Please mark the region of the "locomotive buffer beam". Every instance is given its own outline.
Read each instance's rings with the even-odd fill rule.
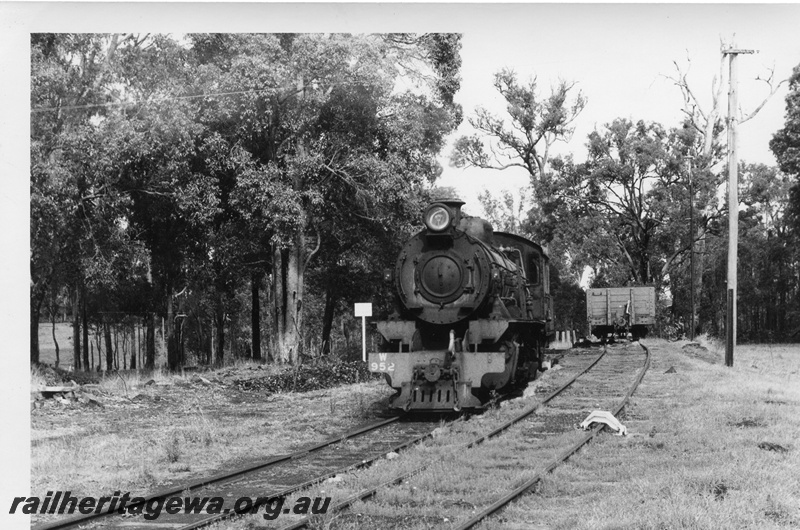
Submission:
[[[425,350],[408,352],[375,352],[369,354],[369,368],[371,372],[384,373],[392,386],[401,392],[392,398],[390,404],[391,408],[437,410],[457,410],[461,408],[481,408],[481,401],[472,394],[472,389],[480,387],[483,376],[489,373],[499,373],[505,370],[505,352],[474,352],[462,351],[453,353],[446,350]]]

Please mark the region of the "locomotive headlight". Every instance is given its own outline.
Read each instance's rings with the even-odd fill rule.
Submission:
[[[446,207],[439,205],[433,205],[425,212],[425,223],[428,228],[429,229],[437,232],[445,230],[449,226],[451,219],[450,212]]]

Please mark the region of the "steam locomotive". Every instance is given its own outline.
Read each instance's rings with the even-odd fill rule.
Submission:
[[[382,339],[381,351],[369,353],[369,371],[383,373],[389,385],[398,391],[390,400],[390,407],[403,409],[450,410],[481,407],[496,392],[524,384],[534,377],[544,359],[543,350],[555,334],[549,283],[548,255],[540,245],[514,234],[495,232],[488,221],[462,214],[463,200],[449,199],[433,203],[425,210],[423,218],[425,228],[406,242],[389,277],[395,296],[395,306],[392,315],[376,324]]]

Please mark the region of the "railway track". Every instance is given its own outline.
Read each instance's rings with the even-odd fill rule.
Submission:
[[[550,459],[534,474],[520,485],[507,492],[494,502],[466,521],[456,526],[457,530],[466,530],[474,527],[515,500],[536,486],[545,476],[567,460],[602,431],[606,428],[606,424],[598,423],[585,434],[581,436],[571,445]],[[617,417],[628,402],[640,383],[649,367],[650,359],[650,354],[646,346],[641,345],[644,352],[644,359],[635,376],[624,394],[609,409],[613,416]],[[628,370],[636,367],[637,360],[621,358],[610,369],[593,373],[596,384],[598,377],[608,377],[608,380],[601,382],[600,386],[608,389],[609,381],[617,381],[615,376],[630,373]],[[582,403],[586,404],[593,401],[590,396],[578,394],[573,401],[572,406]],[[603,405],[610,404],[607,400]]]
[[[441,419],[457,416],[453,414],[425,413],[413,416],[420,421],[411,421],[408,414],[394,415],[290,454],[274,456],[263,461],[190,482],[176,485],[142,496],[144,502],[128,503],[128,508],[176,496],[221,497],[230,501],[241,497],[260,498],[282,498],[330,478],[370,465],[388,453],[401,451],[431,436]],[[205,527],[241,515],[227,502],[220,514],[169,514],[162,511],[157,520],[146,521],[142,515],[119,514],[108,508],[92,513],[37,525],[34,530],[64,530],[78,528],[112,528],[123,527],[129,530],[152,530],[156,528],[178,528],[188,530]],[[507,396],[498,396],[499,401]],[[469,416],[464,413],[457,417]]]
[[[225,508],[218,514],[168,514],[163,512],[156,520],[146,520],[141,516],[119,515],[108,510],[39,525],[36,530],[55,530],[77,528],[124,528],[130,530],[164,528],[188,530],[209,526],[238,515],[232,504],[234,499],[241,497],[285,497],[335,476],[344,474],[369,465],[391,452],[398,452],[429,437],[438,423],[432,425],[430,421],[409,421],[407,416],[392,416],[288,455],[275,456],[257,464],[236,469],[203,479],[158,491],[144,497],[146,503],[157,499],[190,494],[196,497],[221,497],[226,500]],[[566,392],[576,382],[594,370],[607,353],[605,347],[602,353],[586,350],[583,355],[592,357],[567,381],[505,423],[465,444],[464,449],[468,450],[498,436],[512,426],[532,416],[545,405]],[[425,465],[359,493],[332,507],[329,511],[342,511],[357,501],[368,499],[383,489],[407,480],[425,470]],[[310,520],[306,518],[283,527],[285,529],[307,527]],[[600,380],[608,376],[602,374],[594,378]]]
[[[470,450],[502,434],[513,426],[526,421],[526,434],[533,441],[546,439],[575,429],[575,424],[585,418],[590,411],[598,408],[598,398],[602,396],[604,410],[610,410],[616,417],[635,390],[649,366],[649,351],[642,345],[642,355],[629,355],[632,345],[605,346],[603,351],[587,362],[568,380],[511,418],[487,433],[479,436],[464,444],[463,450]],[[473,527],[492,515],[536,485],[544,476],[572,455],[601,431],[602,424],[579,436],[567,449],[559,451],[556,455],[544,453],[537,461],[541,462],[524,483],[508,491],[455,528],[464,529]],[[373,487],[365,489],[334,505],[328,512],[340,512],[360,501],[368,500],[383,490],[408,481],[426,470],[428,466],[422,465]],[[307,517],[280,527],[281,530],[291,530],[308,527],[313,519]],[[368,520],[361,519],[361,527],[370,528]],[[579,354],[585,356],[592,355],[592,350],[582,350]],[[524,469],[527,462],[519,462]],[[553,421],[558,418],[569,421]]]
[[[235,498],[249,496],[255,499],[259,497],[282,497],[339,474],[368,465],[392,451],[399,451],[428,437],[438,424],[432,425],[430,421],[408,421],[407,415],[396,415],[369,424],[290,454],[274,456],[263,461],[205,478],[167,488],[142,496],[144,502],[128,503],[128,507],[145,504],[165,498],[192,494],[196,497],[221,497],[227,501],[221,514],[170,514],[162,512],[157,519],[148,521],[144,517],[119,514],[108,508],[92,513],[37,525],[34,530],[62,530],[78,528],[124,528],[130,530],[152,530],[156,528],[199,528],[237,515],[231,505]]]

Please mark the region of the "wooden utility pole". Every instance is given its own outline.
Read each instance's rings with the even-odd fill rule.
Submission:
[[[733,362],[736,339],[737,307],[737,260],[738,238],[738,155],[737,150],[738,130],[738,82],[737,59],[739,54],[753,54],[754,50],[736,49],[733,44],[727,49],[723,49],[722,53],[729,58],[728,132],[729,214],[729,241],[727,271],[727,304],[726,345],[725,364],[729,367],[733,367]]]
[[[689,320],[690,336],[690,340],[694,342],[696,324],[695,317],[696,313],[695,300],[695,263],[694,265],[695,252],[694,237],[695,239],[694,220],[692,168],[692,156],[688,155],[684,157],[687,163],[688,188],[689,192],[690,224],[689,234],[690,246],[690,297],[691,315]]]

